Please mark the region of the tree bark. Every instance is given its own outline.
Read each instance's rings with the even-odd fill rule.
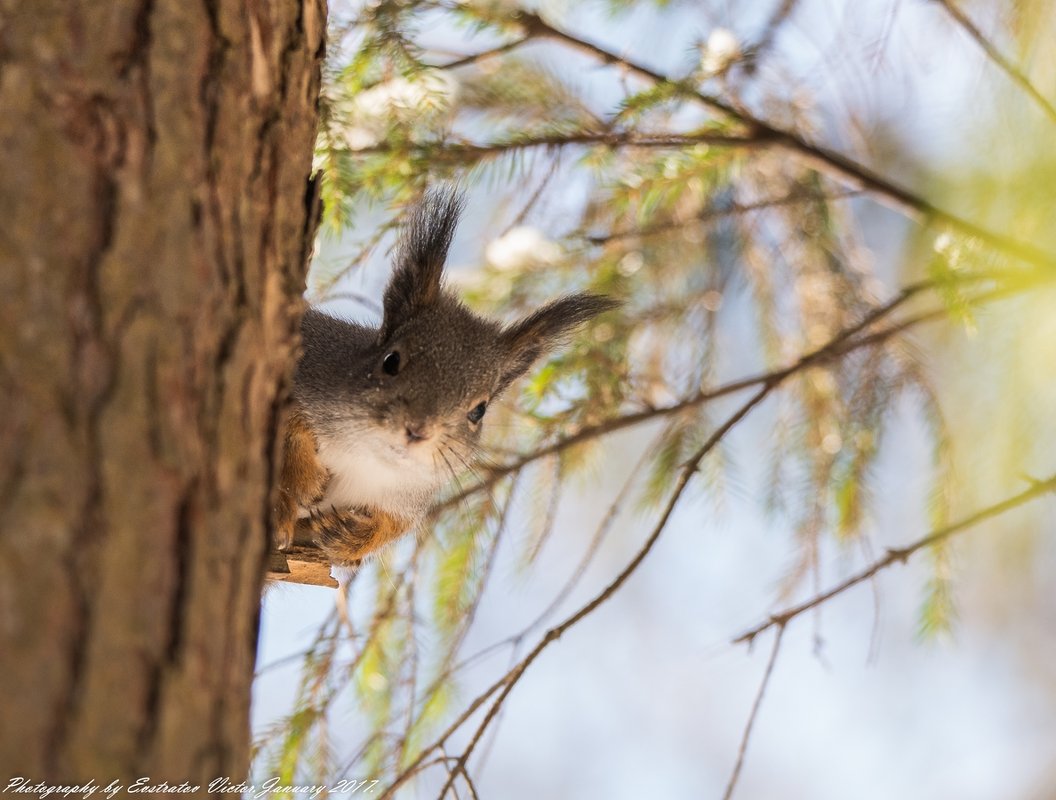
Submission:
[[[148,776],[154,781],[203,783],[220,776],[244,777],[249,753],[249,703],[256,648],[260,593],[267,556],[278,440],[317,205],[311,169],[325,23],[324,0],[0,0],[0,644],[0,777],[97,781]]]

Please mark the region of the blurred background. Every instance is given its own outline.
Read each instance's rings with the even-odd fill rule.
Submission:
[[[406,540],[363,569],[350,586],[348,620],[336,613],[334,590],[281,584],[266,594],[254,705],[258,774],[304,779],[378,778],[376,793],[406,774],[396,797],[437,797],[451,777],[453,798],[720,798],[730,792],[739,751],[745,758],[732,793],[741,798],[1056,798],[1056,504],[1043,496],[920,551],[789,621],[776,648],[774,627],[747,644],[734,639],[772,614],[820,593],[913,542],[1052,477],[1056,338],[1053,135],[1056,131],[1056,13],[1049,2],[779,0],[775,2],[413,2],[334,3],[317,166],[324,176],[325,218],[307,298],[336,315],[376,322],[392,244],[409,203],[437,181],[458,181],[469,203],[449,261],[449,282],[476,308],[508,319],[562,292],[589,287],[625,302],[509,392],[485,424],[490,459],[461,476],[417,540]],[[472,702],[622,573],[627,579],[531,661],[478,739],[489,702],[431,747]],[[768,383],[711,398],[714,388],[780,371],[833,342],[847,344]],[[765,384],[767,395],[712,447],[706,443]],[[680,475],[701,452],[700,465],[680,494]],[[468,746],[467,777],[450,772]],[[889,305],[888,312],[860,332],[854,326]]]

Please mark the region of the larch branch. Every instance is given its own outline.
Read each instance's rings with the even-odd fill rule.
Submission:
[[[638,134],[629,132],[591,131],[573,131],[573,132],[531,136],[487,143],[477,143],[465,141],[429,142],[418,144],[392,144],[385,142],[351,151],[355,156],[395,152],[406,148],[428,154],[435,159],[450,159],[458,162],[493,157],[513,152],[537,148],[559,148],[573,146],[595,146],[641,148],[678,148],[701,144],[720,145],[724,147],[748,147],[763,144],[763,138],[757,135],[734,135],[713,131],[661,134]]]
[[[782,641],[785,626],[780,626],[777,630],[768,662],[752,705],[750,713],[741,738],[735,763],[729,779],[722,800],[731,800],[744,762],[752,730],[762,704],[762,701],[774,669]]]
[[[783,627],[800,615],[823,604],[853,587],[870,579],[878,573],[896,563],[904,563],[915,553],[964,532],[982,522],[1025,504],[1045,494],[1056,491],[1056,474],[1045,480],[1032,482],[1027,490],[981,510],[960,521],[935,531],[903,547],[888,548],[885,555],[833,587],[799,604],[772,615],[767,619],[737,636],[732,643],[751,643],[756,636],[773,627]]]
[[[906,302],[924,292],[935,288],[935,282],[925,280],[906,286],[889,302],[873,309],[859,322],[836,334],[828,343],[802,356],[788,366],[739,379],[698,393],[667,406],[653,407],[621,415],[581,429],[506,464],[491,468],[485,479],[438,504],[436,511],[444,510],[460,502],[470,495],[489,488],[503,478],[540,459],[554,455],[574,446],[634,426],[681,413],[726,396],[738,393],[775,379],[782,380],[790,375],[832,360],[865,347],[879,344],[917,325],[947,317],[949,312],[945,307],[923,312],[862,336],[858,335],[896,310]],[[969,300],[973,305],[1017,293],[1037,283],[1023,282],[1006,289],[997,289],[983,293]],[[990,280],[992,276],[980,274],[967,274],[958,278],[963,283]],[[1050,280],[1055,276],[1045,273],[1040,279]]]
[[[789,377],[811,367],[826,363],[863,348],[879,345],[921,324],[947,318],[950,312],[944,307],[933,308],[908,317],[871,332],[864,332],[915,296],[936,287],[932,281],[923,281],[904,287],[890,302],[872,309],[862,320],[837,334],[825,345],[804,355],[788,366],[733,381],[683,399],[669,406],[653,407],[621,415],[581,429],[506,464],[490,468],[483,479],[438,503],[433,510],[435,514],[457,505],[473,494],[488,490],[505,477],[515,474],[530,464],[578,445],[639,424],[676,415],[715,400],[775,381],[782,383]],[[1021,281],[983,292],[967,300],[970,304],[975,305],[1010,296],[1036,285],[1038,281]],[[967,274],[958,278],[965,283],[987,280],[993,277],[980,274]],[[1043,280],[1051,280],[1053,276],[1046,272],[1039,277]]]
[[[480,52],[470,54],[439,65],[435,65],[435,69],[450,70],[473,65],[491,58],[497,57],[518,48],[530,41],[533,37],[529,35],[522,37]]]
[[[1056,255],[1028,242],[1021,241],[997,232],[946,209],[895,183],[885,176],[845,155],[827,147],[807,140],[798,133],[779,127],[724,99],[701,91],[692,80],[676,80],[628,58],[616,54],[586,39],[556,27],[533,13],[523,11],[520,18],[540,35],[562,42],[607,64],[616,65],[653,83],[665,83],[677,87],[686,95],[727,118],[746,124],[754,142],[785,149],[816,170],[841,183],[866,191],[910,215],[947,226],[962,234],[974,237],[992,247],[1036,266],[1056,270]]]
[[[694,215],[682,220],[674,220],[640,228],[615,231],[602,235],[584,235],[582,240],[594,245],[602,245],[629,238],[642,238],[666,233],[683,228],[693,224],[740,216],[755,211],[802,203],[839,201],[855,197],[859,192],[852,190],[834,194],[818,194],[809,192],[795,191],[778,196],[745,203],[734,203],[726,207],[709,207]]]

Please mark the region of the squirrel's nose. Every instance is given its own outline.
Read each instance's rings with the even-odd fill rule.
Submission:
[[[429,432],[427,428],[424,424],[407,424],[405,428],[408,439],[411,443],[424,440],[429,438]]]

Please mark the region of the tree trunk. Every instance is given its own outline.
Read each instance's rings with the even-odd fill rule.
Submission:
[[[308,181],[315,132],[325,17],[324,0],[0,0],[0,623],[0,777],[99,781],[137,777],[204,784],[219,776],[242,777],[248,766],[250,692],[255,658],[261,585],[271,524],[271,485],[316,208],[314,185]]]

